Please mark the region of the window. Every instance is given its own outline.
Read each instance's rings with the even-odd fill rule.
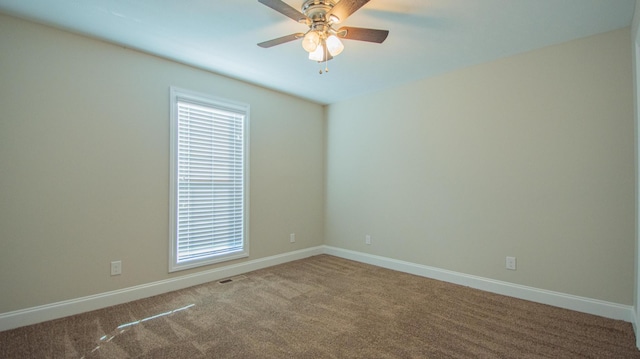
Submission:
[[[170,201],[170,272],[248,256],[248,128],[249,106],[172,87],[170,91],[171,120],[170,169]]]

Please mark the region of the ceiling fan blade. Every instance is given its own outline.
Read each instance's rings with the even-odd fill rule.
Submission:
[[[383,43],[389,34],[389,30],[383,30],[363,28],[353,27],[341,27],[337,32],[339,37],[346,39],[352,40],[365,41],[377,43]]]
[[[370,1],[368,0],[340,0],[329,12],[327,15],[327,20],[332,15],[336,16],[339,20],[339,22],[344,22],[348,17],[367,3]]]
[[[303,22],[308,20],[307,16],[303,14],[294,8],[280,0],[258,0],[259,2],[288,17],[298,22]]]
[[[288,42],[296,40],[304,36],[304,34],[302,33],[295,33],[278,38],[263,42],[262,42],[258,44],[257,45],[263,48],[268,48]]]

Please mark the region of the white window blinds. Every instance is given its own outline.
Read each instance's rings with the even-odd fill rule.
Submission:
[[[247,109],[230,104],[201,97],[189,96],[178,91],[172,91],[174,119],[172,125],[174,144],[172,152],[175,179],[173,183],[174,198],[172,236],[172,258],[171,269],[176,270],[238,257],[247,255],[245,240],[245,162]]]

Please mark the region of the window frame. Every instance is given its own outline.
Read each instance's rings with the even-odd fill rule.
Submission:
[[[249,126],[250,108],[247,104],[180,88],[171,86],[170,91],[170,194],[170,208],[169,272],[173,272],[237,259],[249,257],[249,157]],[[242,190],[243,196],[242,213],[243,222],[242,235],[243,243],[242,250],[222,254],[206,256],[202,258],[178,262],[178,190],[179,184],[177,180],[178,166],[178,103],[182,101],[223,111],[229,111],[244,114],[243,129],[243,186]]]

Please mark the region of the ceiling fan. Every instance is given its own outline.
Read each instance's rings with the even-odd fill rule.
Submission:
[[[326,62],[341,53],[345,47],[339,39],[345,39],[381,43],[387,38],[389,31],[374,29],[343,26],[336,30],[333,26],[344,21],[352,14],[366,4],[370,0],[305,0],[302,6],[301,12],[280,0],[257,0],[261,3],[300,23],[306,24],[310,28],[304,33],[296,33],[259,43],[259,47],[268,48],[302,38],[302,46],[309,54],[309,59],[319,62]]]

